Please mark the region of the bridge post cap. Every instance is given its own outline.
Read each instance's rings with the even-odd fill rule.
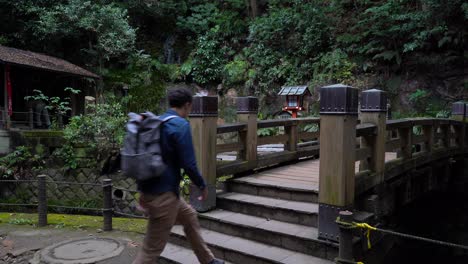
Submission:
[[[452,105],[452,115],[457,115],[466,116],[467,103],[462,101],[457,101],[459,102],[454,102]]]
[[[193,98],[192,105],[192,109],[189,115],[189,117],[208,117],[212,116],[214,117],[218,116],[218,97],[216,96],[194,96]]]
[[[342,84],[335,84],[333,85],[325,86],[320,89],[320,115],[358,115],[358,89]]]
[[[347,211],[340,211],[339,214],[340,220],[344,221],[345,222],[352,222],[353,220],[353,213],[351,211],[345,210]]]
[[[253,96],[250,96],[246,97],[237,97],[236,99],[237,109],[237,113],[239,114],[258,113],[259,103],[258,98]]]
[[[384,91],[376,89],[368,89],[370,90],[363,91],[361,94],[361,112],[386,112],[388,106],[387,93]]]

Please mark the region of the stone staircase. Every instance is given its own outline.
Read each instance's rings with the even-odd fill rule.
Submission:
[[[317,201],[318,195],[317,191],[272,184],[263,184],[251,180],[251,176],[231,180],[227,184],[228,192],[218,194],[216,210],[198,215],[202,229],[202,235],[216,257],[223,259],[228,263],[240,263],[245,264],[260,263],[329,264],[338,255],[338,244],[317,240],[318,206]],[[175,226],[172,231],[169,244],[163,253],[160,263],[199,263],[192,251],[181,226]]]

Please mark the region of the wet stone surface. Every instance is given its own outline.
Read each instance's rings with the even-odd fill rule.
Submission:
[[[61,242],[41,250],[40,257],[41,263],[60,264],[93,263],[115,257],[121,254],[124,248],[124,247],[119,241],[109,238],[84,238],[80,239],[77,239]]]

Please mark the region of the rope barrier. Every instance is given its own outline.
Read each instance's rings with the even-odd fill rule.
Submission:
[[[105,209],[101,208],[88,208],[78,207],[68,206],[52,205],[47,205],[47,207],[52,208],[66,209],[81,210],[99,211],[103,211]]]
[[[397,236],[400,237],[405,238],[422,241],[439,245],[467,250],[468,250],[468,246],[438,240],[432,239],[427,238],[414,235],[406,234],[390,230],[378,228],[372,226],[366,223],[359,223],[351,222],[353,223],[344,222],[338,219],[336,222],[339,224],[353,228],[357,228],[366,229],[366,234],[368,241],[368,248],[371,249],[370,236],[370,231],[376,231]]]
[[[60,184],[69,185],[76,185],[87,186],[102,187],[102,184],[98,183],[82,183],[76,182],[58,181],[46,181],[46,183]],[[0,182],[11,183],[28,183],[32,182],[36,183],[39,181],[35,180],[0,180]],[[130,189],[129,191],[131,191]],[[136,190],[135,192],[137,192]]]
[[[46,181],[46,183],[62,184],[67,185],[77,185],[88,186],[92,186],[97,187],[95,186],[102,187],[102,184],[92,183],[81,183],[75,182],[59,181]]]
[[[0,203],[0,206],[38,206],[38,204],[18,204],[4,203]]]
[[[143,216],[141,216],[130,214],[125,213],[116,211],[113,212],[118,215],[130,217],[134,218],[147,219],[147,217]]]
[[[113,186],[114,191],[115,190],[118,190],[130,192],[136,193],[140,191],[136,190],[133,190],[124,188],[118,187]]]
[[[335,258],[335,261],[339,263],[352,264],[364,264],[363,262],[357,261],[359,262],[347,260],[339,258]]]
[[[33,182],[37,182],[37,180],[0,180],[0,182],[13,182],[20,183]]]

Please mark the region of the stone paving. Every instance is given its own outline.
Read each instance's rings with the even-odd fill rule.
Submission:
[[[80,259],[80,253],[88,253],[87,257],[82,257],[92,262],[78,262],[82,263],[119,264],[126,264],[131,263],[135,256],[143,236],[138,234],[118,231],[106,232],[72,229],[67,228],[57,229],[52,227],[44,228],[37,228],[29,226],[24,226],[5,224],[0,224],[0,264],[27,263],[35,264],[44,263],[76,263],[71,260],[76,259]],[[60,250],[54,250],[54,253],[60,258],[70,260],[69,262],[63,261],[58,261],[54,262],[49,259],[45,261],[40,261],[40,253],[47,254],[43,249],[51,248],[54,244],[77,239],[84,240],[95,244],[80,243],[73,245],[62,245]],[[97,238],[102,238],[111,243],[99,243]],[[102,253],[109,253],[107,258]],[[115,241],[119,241],[117,245]]]

